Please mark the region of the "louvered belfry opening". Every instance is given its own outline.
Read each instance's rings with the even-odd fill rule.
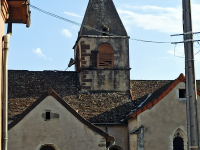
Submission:
[[[39,150],[54,150],[56,149],[51,146],[44,146]]]
[[[182,137],[175,137],[173,141],[173,150],[184,150],[184,142]]]
[[[112,68],[113,66],[113,51],[112,47],[108,44],[101,44],[98,48],[97,64],[97,67],[100,68]]]

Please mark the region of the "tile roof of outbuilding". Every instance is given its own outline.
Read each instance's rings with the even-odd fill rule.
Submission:
[[[47,87],[51,87],[57,90],[59,94],[65,102],[78,112],[82,117],[93,123],[119,123],[123,119],[127,117],[131,112],[135,112],[140,104],[142,104],[141,108],[157,98],[173,84],[175,80],[131,80],[131,88],[133,100],[131,98],[130,94],[121,92],[105,93],[90,93],[80,94],[78,89],[80,88],[78,78],[78,74],[75,72],[66,72],[60,71],[54,72],[55,71],[42,72],[14,71],[10,70],[9,73],[9,101],[8,105],[9,109],[9,117],[13,117],[19,115],[24,111],[45,91]],[[146,99],[150,93],[152,93],[151,97],[147,101]],[[200,81],[196,81],[199,88],[200,86]],[[72,75],[74,76],[74,80],[70,80]],[[72,89],[68,84],[72,85]],[[21,77],[25,77],[24,79]]]
[[[127,116],[129,118],[130,117],[134,118],[135,117],[146,110],[149,109],[155,105],[160,101],[170,92],[171,92],[174,87],[181,82],[185,82],[185,76],[183,74],[179,74],[181,75],[175,80],[170,82],[163,86],[159,89],[154,92],[150,95],[147,98],[142,104],[141,102],[141,106],[137,108],[137,109],[133,111]],[[199,96],[200,94],[200,92],[197,87],[197,93]],[[198,80],[197,85],[199,82]],[[198,87],[199,85],[196,86]]]
[[[22,113],[19,117],[8,125],[8,128],[9,130],[19,123],[24,117],[28,114],[37,106],[47,97],[50,96],[54,97],[54,99],[58,101],[64,107],[75,117],[86,126],[90,128],[90,129],[103,136],[106,140],[109,143],[114,141],[114,137],[108,134],[102,130],[92,124],[79,115],[76,111],[65,102],[54,90],[50,88],[40,96],[37,100],[33,102],[31,106],[29,107],[24,111]]]

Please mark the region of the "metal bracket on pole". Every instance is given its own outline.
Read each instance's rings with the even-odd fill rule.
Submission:
[[[189,146],[189,148],[200,148],[197,146]]]
[[[178,36],[190,34],[200,34],[200,32],[190,32],[192,31],[181,34],[175,34],[170,36]]]

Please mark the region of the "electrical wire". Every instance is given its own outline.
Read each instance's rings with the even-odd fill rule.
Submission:
[[[177,44],[175,44],[174,51],[174,56],[177,57],[182,58],[186,58],[182,56],[177,56],[175,50],[176,52],[176,48]]]
[[[73,24],[80,26],[81,26],[81,24],[73,21],[59,16],[54,14],[41,9],[37,7],[30,4],[29,5],[29,6],[39,11],[51,16],[62,20],[65,21],[66,21]]]
[[[144,42],[155,43],[170,43],[171,44],[173,42],[164,42],[152,41],[144,40],[132,38],[129,39],[132,40]]]
[[[200,51],[199,49],[199,51],[194,54],[197,55]]]
[[[200,44],[197,40],[197,42],[199,45],[199,47],[194,46],[197,48],[200,48]],[[200,51],[199,49],[199,51],[194,54],[197,55]],[[199,40],[199,38],[198,34],[196,34],[198,38]]]
[[[44,10],[32,5],[29,3],[28,5],[34,9],[46,14],[51,16],[62,20],[76,25],[81,26],[81,24],[71,20],[64,18],[49,12]],[[171,42],[165,42],[153,41],[138,39],[134,38],[130,38],[130,40],[138,41],[142,42],[153,43],[160,43],[164,44],[169,43],[173,43]],[[89,26],[83,25],[83,27],[87,28],[87,29],[96,31],[102,33],[104,33],[111,36],[120,36],[118,35],[114,35],[116,34],[106,32],[93,28]]]

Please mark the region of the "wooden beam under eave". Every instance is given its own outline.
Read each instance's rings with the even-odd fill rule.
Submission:
[[[6,21],[6,20],[8,17],[8,8],[9,10],[8,6],[9,7],[6,0],[1,0],[1,15],[5,23]]]
[[[9,8],[9,17],[6,21],[6,23],[21,23],[26,24],[27,27],[31,26],[30,25],[30,12],[29,7],[28,3],[29,5],[29,0],[28,1],[24,0],[7,0]],[[1,0],[4,1],[6,0]]]
[[[22,5],[22,13],[23,23],[26,24],[27,24],[27,12],[26,14],[27,5]]]
[[[9,19],[12,20],[23,20],[22,9],[22,7],[10,7],[9,11],[10,9],[9,14]]]
[[[8,5],[12,7],[22,7],[22,4],[25,2],[23,1],[8,1]]]
[[[5,0],[1,0],[1,5],[5,5],[3,6],[7,8],[9,7],[7,1]]]

